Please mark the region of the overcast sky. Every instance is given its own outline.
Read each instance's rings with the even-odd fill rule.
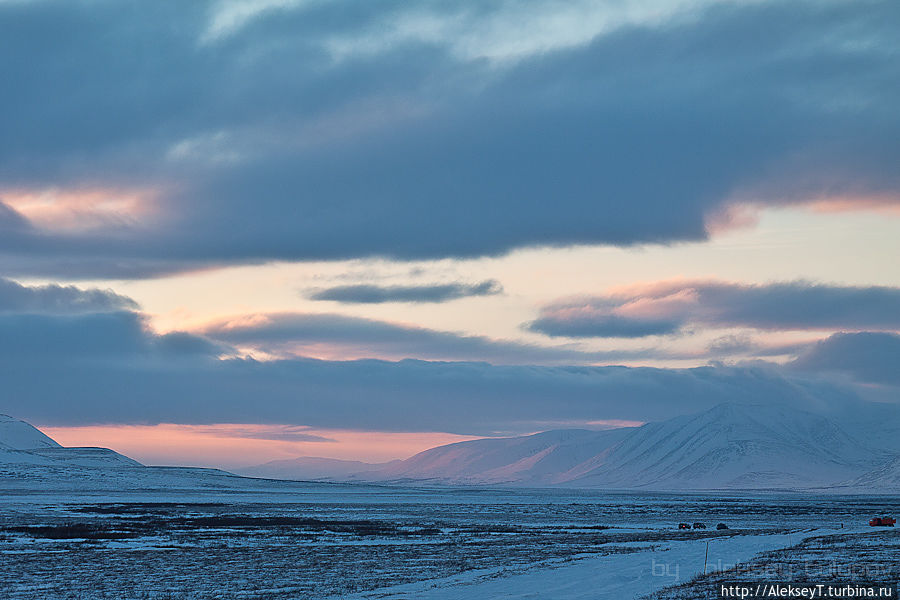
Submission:
[[[900,402],[900,4],[892,0],[626,0],[422,2],[325,0],[118,1],[0,0],[0,330],[0,410],[44,427],[65,444],[109,445],[147,462],[233,466],[302,455],[374,460],[401,458],[435,444],[478,436],[641,423],[707,408],[722,401],[781,402],[826,411],[868,400]]]

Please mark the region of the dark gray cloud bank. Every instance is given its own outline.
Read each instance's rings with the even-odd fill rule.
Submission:
[[[262,362],[245,359],[219,359],[214,343],[194,345],[191,352],[174,352],[162,338],[144,330],[131,314],[114,313],[106,315],[51,316],[24,318],[0,316],[0,378],[4,386],[0,411],[45,424],[132,423],[291,423],[311,426],[390,431],[443,431],[470,434],[530,431],[548,422],[580,422],[603,419],[656,420],[708,407],[724,401],[757,402],[761,399],[809,408],[825,409],[859,401],[856,388],[780,373],[772,368],[706,367],[686,370],[613,367],[503,366],[469,362],[385,361],[378,360],[332,361],[297,359]],[[57,349],[49,354],[43,350],[48,344]]]
[[[859,381],[895,385],[900,386],[900,335],[895,333],[875,332],[859,332],[857,333],[839,333],[815,344],[791,363],[791,367],[801,371],[826,372],[836,372],[848,375]]]
[[[249,347],[278,356],[321,354],[320,347],[330,348],[333,354],[362,357],[419,358],[437,360],[482,360],[497,364],[557,364],[613,362],[664,354],[651,349],[592,352],[564,346],[544,346],[444,331],[359,317],[331,314],[301,313],[270,313],[257,315],[247,315],[210,324],[201,332],[207,337],[242,347]]]
[[[414,37],[339,56],[333,43],[384,30],[383,19],[408,15],[410,3],[335,1],[270,12],[219,40],[204,39],[213,2],[44,1],[0,3],[0,266],[6,274],[137,277],[231,263],[385,256],[403,259],[488,255],[533,245],[666,243],[707,238],[707,218],[738,192],[768,204],[798,203],[830,193],[852,201],[859,196],[898,197],[900,154],[900,5],[895,0],[844,2],[794,1],[720,5],[671,23],[621,28],[578,47],[541,52],[504,65],[456,53],[447,42]],[[771,401],[808,407],[850,403],[878,391],[896,400],[897,338],[883,332],[839,334],[808,350],[786,369],[770,365],[681,369],[499,365],[458,360],[467,357],[512,357],[524,363],[603,359],[563,347],[550,349],[330,315],[273,315],[274,327],[211,327],[204,334],[154,334],[129,300],[109,292],[58,287],[26,288],[7,280],[0,283],[0,411],[45,424],[182,422],[290,423],[324,427],[481,433],[534,430],[536,423],[606,419],[658,420],[727,401]],[[712,283],[695,289],[698,304],[686,312],[662,307],[652,318],[616,313],[618,298],[602,298],[595,322],[545,321],[535,329],[557,335],[639,336],[676,331],[689,322],[768,329],[896,329],[896,290],[791,284],[755,287]],[[49,231],[13,208],[18,192],[49,188],[147,190],[148,214],[84,229]],[[233,345],[285,347],[299,342],[413,349],[423,356],[457,358],[457,362],[287,359],[264,362],[234,357]],[[479,21],[492,15],[493,6],[423,2],[415,10]],[[737,338],[720,342],[733,348],[753,343]]]
[[[664,243],[707,238],[707,217],[738,191],[764,203],[800,203],[823,195],[897,197],[900,156],[900,61],[900,5],[892,0],[845,2],[793,1],[719,5],[653,26],[632,25],[609,32],[584,45],[542,52],[501,64],[455,51],[450,41],[420,36],[372,43],[366,52],[336,52],[335,47],[391,32],[390,21],[411,17],[411,4],[397,1],[305,3],[265,14],[220,39],[206,39],[213,2],[44,1],[0,3],[0,68],[6,83],[0,106],[0,197],[17,189],[83,186],[153,189],[155,216],[84,232],[47,232],[0,203],[0,263],[16,271],[133,277],[212,264],[283,259],[328,259],[379,255],[404,259],[497,254],[517,247],[539,245]],[[480,22],[493,17],[500,4],[416,2],[415,14]]]
[[[337,286],[315,291],[308,296],[315,300],[327,300],[348,303],[372,304],[394,302],[423,303],[438,303],[468,297],[494,295],[502,292],[502,286],[496,280],[488,280],[475,284],[453,283],[449,284],[380,286],[368,284]]]
[[[203,336],[179,331],[160,336],[149,329],[142,315],[113,306],[107,311],[80,313],[51,305],[51,311],[0,311],[0,411],[47,425],[114,423],[286,423],[309,426],[392,431],[443,431],[470,434],[532,431],[552,423],[574,423],[607,419],[656,420],[705,408],[725,401],[782,403],[814,410],[849,410],[864,398],[896,399],[900,344],[895,334],[839,334],[812,347],[787,369],[765,364],[742,367],[715,366],[689,369],[565,366],[494,365],[483,362],[390,361],[380,360],[327,361],[298,358],[260,362],[238,356],[232,345],[260,345],[305,342],[352,345],[370,343],[382,348],[411,348],[419,354],[454,352],[464,356],[515,356],[524,361],[588,358],[566,348],[542,348],[331,315],[277,314],[209,327]],[[70,303],[80,305],[80,289],[68,291]],[[861,386],[840,377],[849,373]],[[301,429],[284,434],[306,436]],[[37,293],[46,288],[25,288]]]
[[[90,289],[85,290],[72,286],[63,286],[52,284],[34,287],[24,286],[14,281],[0,277],[0,312],[77,313],[102,312],[113,310],[132,310],[138,308],[138,304],[131,299],[109,290]]]
[[[880,286],[837,286],[800,281],[753,285],[707,280],[666,282],[644,286],[625,292],[601,296],[563,300],[544,307],[537,319],[528,325],[529,329],[552,336],[579,337],[639,337],[677,333],[685,328],[693,326],[720,327],[746,327],[764,330],[812,330],[871,329],[900,330],[900,288]]]

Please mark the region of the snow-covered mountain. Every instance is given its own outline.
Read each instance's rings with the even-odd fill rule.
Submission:
[[[847,481],[844,485],[849,488],[855,490],[864,490],[878,493],[882,492],[895,493],[900,492],[900,455],[894,459],[887,462],[857,478]]]
[[[157,501],[161,498],[195,501],[213,498],[219,501],[224,496],[232,500],[238,494],[246,498],[291,498],[294,502],[301,494],[328,495],[345,493],[350,486],[335,484],[307,483],[253,479],[210,468],[145,466],[108,448],[65,448],[32,426],[22,421],[3,415],[0,422],[0,501],[17,500],[66,503],[81,499],[97,500],[102,499]],[[365,488],[354,484],[353,490],[377,491],[381,488]]]
[[[752,406],[729,403],[698,413],[638,427],[598,431],[560,430],[519,437],[475,440],[436,447],[405,460],[382,464],[309,458],[273,462],[241,471],[249,476],[284,479],[396,483],[422,482],[455,485],[555,486],[612,489],[687,490],[736,489],[793,489],[888,492],[900,492],[900,456],[896,444],[900,420],[876,411],[881,428],[872,436],[867,416],[831,418],[790,408],[768,405]],[[29,424],[4,416],[0,418],[0,477],[53,480],[68,485],[80,478],[88,485],[131,486],[171,486],[175,480],[197,484],[230,487],[241,477],[210,469],[148,467],[106,448],[64,448]]]
[[[811,413],[783,407],[722,404],[700,414],[684,416],[638,428],[606,455],[595,460],[594,467],[566,483],[588,487],[632,487],[670,489],[760,488],[802,488],[831,485],[865,472],[886,458],[883,454],[864,445],[827,418]]]
[[[25,422],[6,415],[0,414],[0,449],[7,450],[31,450],[41,448],[61,448],[59,444],[36,428]]]
[[[151,498],[160,493],[170,493],[224,490],[244,491],[254,486],[259,487],[258,482],[215,469],[180,467],[149,467],[110,449],[95,447],[63,447],[28,423],[5,415],[0,415],[0,486],[6,499],[22,495],[33,499],[36,495],[70,499],[80,494],[94,496],[99,492],[118,495],[146,495]],[[279,488],[274,482],[268,482],[270,487]]]
[[[629,434],[629,428],[601,431],[579,430],[557,430],[521,437],[477,440],[436,447],[377,471],[371,475],[388,480],[430,480],[458,484],[499,484],[508,483],[542,485],[558,483],[571,471],[592,458],[602,454]]]
[[[33,426],[25,422],[6,415],[0,415],[0,465],[7,467],[15,465],[72,466],[87,467],[143,467],[139,462],[106,448],[85,447],[65,448]]]
[[[894,446],[883,441],[890,438],[882,435],[869,439],[864,428],[857,427],[864,419],[849,423],[852,433],[845,430],[842,423],[814,413],[771,405],[755,406],[727,403],[704,412],[637,427],[604,431],[562,430],[514,438],[477,440],[436,447],[384,468],[355,475],[362,479],[399,482],[418,481],[448,484],[498,484],[532,486],[559,486],[614,489],[696,490],[723,489],[792,489],[865,487],[877,478],[882,488],[900,487],[900,483],[888,465],[898,455]],[[894,421],[893,428],[900,428],[900,421]]]

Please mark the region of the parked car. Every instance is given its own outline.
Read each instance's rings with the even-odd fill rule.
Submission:
[[[706,525],[700,522],[696,522],[692,524],[693,529],[706,529]]]
[[[690,524],[686,523],[679,523],[678,528],[678,529],[682,530],[683,529],[687,529],[687,530],[691,529],[691,528]]]
[[[722,530],[729,529],[727,525],[724,523],[719,523],[716,525],[716,529],[718,530]]]

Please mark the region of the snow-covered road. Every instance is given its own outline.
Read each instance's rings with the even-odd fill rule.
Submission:
[[[707,541],[669,542],[641,552],[587,557],[580,560],[553,564],[514,574],[506,574],[489,571],[470,572],[454,577],[386,588],[362,594],[341,597],[347,600],[562,600],[625,600],[640,597],[667,586],[685,582],[703,572]],[[709,556],[707,566],[708,570],[723,570],[748,560],[760,552],[787,547],[809,536],[836,533],[828,528],[814,531],[780,535],[753,535],[714,539],[709,542]]]

